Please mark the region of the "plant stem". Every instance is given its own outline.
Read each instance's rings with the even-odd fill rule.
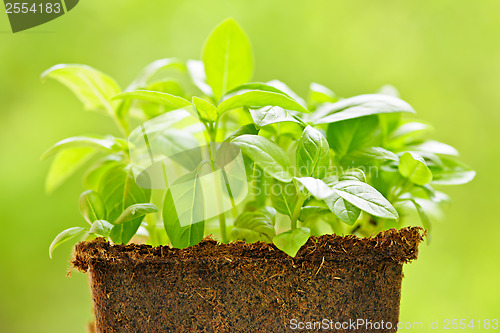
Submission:
[[[303,204],[307,198],[308,196],[300,192],[298,198],[298,200],[294,209],[294,211],[291,218],[291,229],[296,229],[297,227],[297,221],[300,214],[301,209]]]
[[[214,180],[216,176],[215,169],[215,164],[214,160],[216,155],[216,146],[215,141],[217,133],[217,121],[212,128],[204,123],[210,138],[209,143],[209,154],[211,165],[212,170],[214,175]],[[221,238],[222,243],[228,243],[229,239],[227,235],[226,221],[225,212],[220,213],[218,216]],[[222,201],[220,190],[216,185],[216,196],[217,204],[219,211],[222,211],[222,206],[221,199]]]

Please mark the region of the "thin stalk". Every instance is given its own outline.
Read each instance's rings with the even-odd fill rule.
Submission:
[[[308,196],[301,193],[299,193],[299,195],[298,200],[291,218],[291,229],[297,229],[297,221],[300,214],[301,209],[304,203]]]
[[[204,124],[209,136],[209,154],[211,167],[215,178],[216,177],[215,170],[215,164],[216,148],[215,141],[217,133],[217,127],[218,121],[212,127],[205,123]],[[228,243],[229,239],[227,233],[226,221],[225,212],[218,215],[221,238],[222,243]],[[218,187],[216,187],[216,198],[219,211],[222,211],[222,206],[221,197],[222,195]]]

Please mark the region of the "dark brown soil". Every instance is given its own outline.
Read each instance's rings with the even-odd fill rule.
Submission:
[[[263,243],[248,244],[241,242],[221,245],[210,239],[203,240],[199,245],[185,249],[173,249],[167,246],[155,247],[144,245],[111,245],[102,239],[77,244],[73,264],[79,271],[89,272],[90,277],[97,332],[286,332],[299,325],[317,322],[329,328],[344,322],[350,325],[345,329],[331,329],[332,332],[394,332],[398,318],[403,264],[417,258],[419,244],[425,235],[420,227],[392,229],[370,238],[344,237],[329,235],[311,238],[293,259],[277,249],[274,245]],[[383,321],[386,329],[389,321],[394,329],[376,330],[373,325],[379,325]],[[361,323],[356,320],[365,320],[364,324],[353,329],[352,322]]]

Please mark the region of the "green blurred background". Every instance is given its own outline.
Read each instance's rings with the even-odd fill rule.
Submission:
[[[53,143],[68,136],[108,131],[112,121],[90,112],[84,112],[78,100],[64,87],[52,81],[42,84],[39,78],[41,72],[57,63],[86,63],[112,75],[124,86],[149,62],[163,57],[199,58],[202,43],[213,27],[226,17],[232,16],[240,22],[252,41],[256,63],[255,80],[280,79],[304,95],[311,80],[326,85],[342,97],[373,92],[383,84],[392,83],[418,112],[419,117],[435,125],[434,138],[453,145],[461,151],[462,159],[477,170],[478,177],[470,184],[445,189],[454,199],[444,221],[436,224],[431,246],[423,245],[419,260],[406,266],[401,309],[401,321],[427,321],[431,320],[500,318],[500,223],[498,213],[500,178],[495,177],[500,161],[500,2],[496,0],[346,1],[319,0],[183,1],[82,1],[74,10],[54,21],[25,32],[12,35],[5,12],[0,14],[0,204],[1,208],[0,275],[0,332],[85,332],[86,323],[91,319],[91,302],[86,275],[76,272],[66,278],[71,244],[58,248],[52,261],[48,256],[48,246],[55,235],[64,228],[85,224],[77,209],[77,199],[83,187],[78,176],[50,196],[44,193],[44,178],[50,163],[40,163],[39,156]]]

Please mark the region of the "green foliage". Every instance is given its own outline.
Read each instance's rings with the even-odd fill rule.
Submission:
[[[325,137],[316,129],[308,125],[304,130],[304,131],[299,141],[296,153],[296,163],[298,175],[302,177],[314,177],[320,179],[324,177],[329,166],[329,146]]]
[[[273,242],[276,246],[279,249],[291,256],[294,257],[300,249],[307,241],[311,234],[311,230],[305,227],[301,227],[283,232],[277,235],[273,238]]]
[[[196,170],[182,177],[172,184],[180,186],[180,192],[184,193],[175,201],[170,188],[166,192],[162,213],[163,215],[163,221],[165,229],[173,247],[180,248],[185,248],[197,244],[203,238],[204,230],[204,207],[200,206],[196,206],[193,204],[196,200],[201,201],[203,188],[198,177],[201,167]],[[183,222],[181,226],[181,218]]]
[[[212,32],[202,51],[202,60],[181,61],[173,58],[161,59],[150,64],[122,91],[112,78],[90,67],[81,65],[57,65],[45,72],[42,76],[53,78],[68,86],[88,109],[99,111],[112,118],[122,132],[121,136],[78,136],[59,141],[43,155],[42,159],[54,157],[47,179],[47,191],[54,190],[84,165],[89,165],[84,177],[85,190],[79,200],[80,211],[90,227],[68,229],[59,234],[50,247],[50,254],[59,244],[84,233],[105,238],[115,243],[128,243],[141,227],[147,231],[148,242],[155,245],[168,242],[177,249],[195,245],[210,233],[223,242],[234,240],[271,242],[290,256],[295,256],[311,235],[330,233],[352,234],[367,236],[390,226],[401,227],[405,222],[404,209],[414,209],[426,229],[431,230],[432,206],[438,209],[448,201],[446,195],[434,189],[434,185],[462,184],[473,180],[475,172],[457,159],[458,151],[449,145],[429,139],[430,125],[405,117],[415,113],[412,107],[401,99],[393,87],[385,86],[376,93],[342,99],[325,86],[312,83],[306,100],[281,81],[252,82],[253,60],[248,38],[235,21],[230,19],[225,21]],[[132,134],[141,133],[148,147],[141,154],[148,157],[165,173],[165,166],[155,161],[150,146],[159,146],[186,171],[171,184],[164,178],[165,192],[152,196],[147,172],[135,175],[132,162],[134,142],[128,141],[130,124],[139,124]],[[189,129],[157,129],[146,135],[143,123],[151,119],[164,119],[173,123],[186,121]],[[246,169],[242,175],[236,175],[233,163],[239,156]],[[206,187],[207,175],[213,175],[211,184],[225,185]],[[203,202],[208,196],[217,200],[210,204]],[[290,224],[278,234],[275,227]],[[244,196],[247,181],[248,194],[237,202],[238,195]],[[187,77],[194,85],[183,85]],[[225,208],[210,216],[214,208]],[[198,148],[207,145],[206,155]],[[213,225],[218,219],[218,232]],[[169,77],[172,73],[183,78]]]
[[[228,91],[240,85],[248,82],[251,78],[253,71],[253,59],[251,51],[250,43],[246,35],[237,23],[233,19],[229,19],[217,26],[206,42],[203,49],[202,58],[208,83],[212,89],[215,99],[218,100]]]
[[[80,195],[79,202],[79,206],[80,212],[87,222],[91,224],[97,220],[103,220],[107,217],[105,205],[100,195],[96,192],[92,190],[87,190]]]
[[[275,143],[264,137],[256,135],[242,135],[230,141],[239,146],[241,150],[269,175],[283,182],[289,182],[293,179],[290,173],[290,162],[288,157],[284,150]]]

